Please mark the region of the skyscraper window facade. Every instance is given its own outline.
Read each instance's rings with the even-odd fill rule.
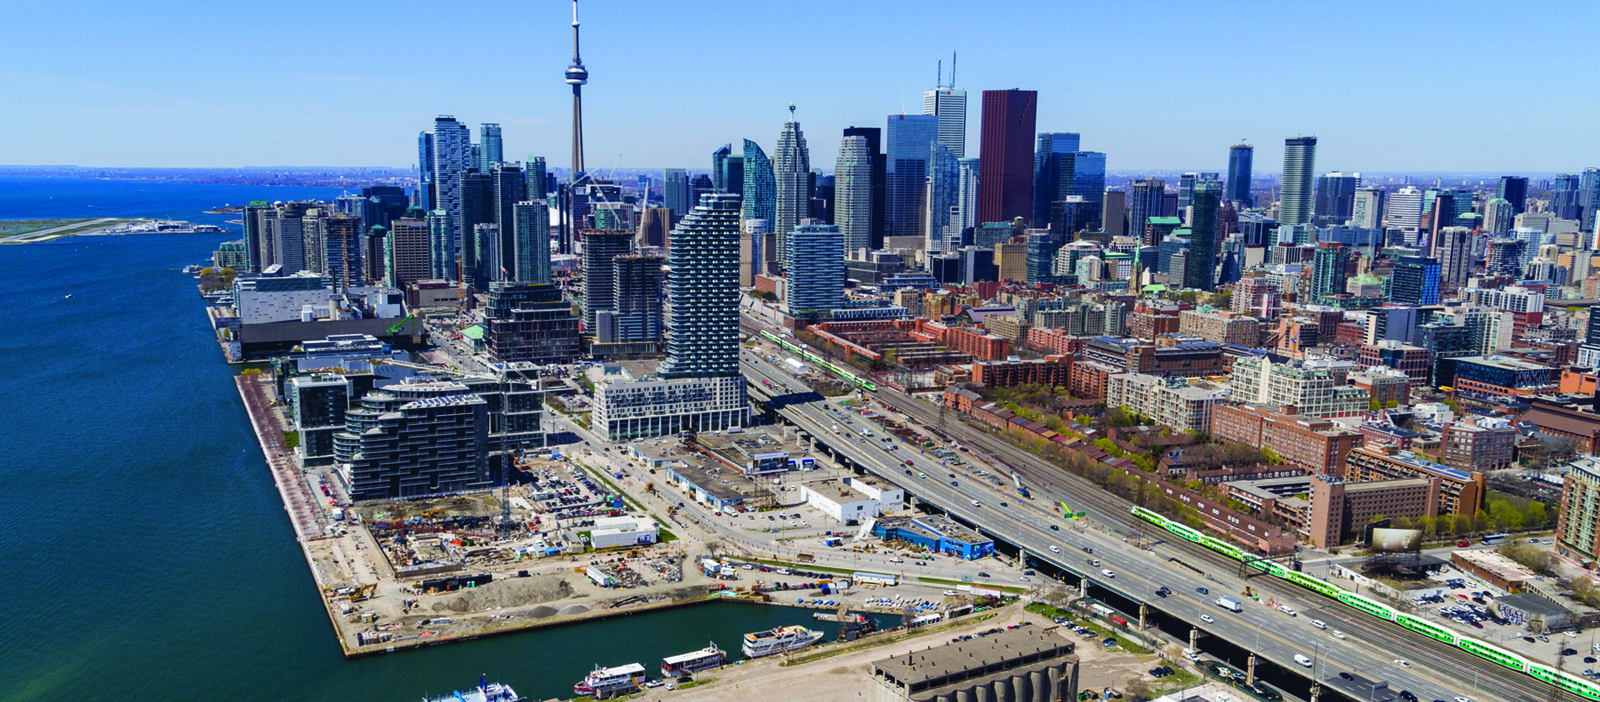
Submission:
[[[885,236],[925,238],[926,185],[931,148],[938,136],[938,117],[931,115],[890,115],[885,132],[886,152],[885,195]]]
[[[978,223],[1010,221],[1017,217],[1027,218],[1032,215],[1033,144],[1036,131],[1037,105],[1037,91],[1011,89],[983,91],[982,120],[980,131],[980,163]]]
[[[1341,224],[1349,221],[1352,217],[1356,192],[1360,179],[1359,174],[1347,174],[1335,171],[1326,174],[1317,181],[1314,209],[1315,220],[1320,224]]]
[[[672,218],[674,223],[684,215],[691,207],[691,185],[686,170],[677,168],[664,169],[663,180],[663,206],[672,210]]]
[[[1316,137],[1303,137],[1286,138],[1279,215],[1279,222],[1284,225],[1303,225],[1311,223],[1313,211],[1313,182],[1315,166]]]
[[[1228,172],[1225,195],[1227,200],[1239,203],[1245,208],[1252,206],[1251,184],[1253,155],[1253,145],[1241,143],[1230,147]]]
[[[1515,176],[1503,176],[1498,180],[1497,191],[1497,196],[1508,201],[1512,206],[1514,214],[1522,214],[1526,208],[1528,178]]]
[[[882,147],[882,129],[873,127],[852,127],[845,128],[842,135],[846,138],[856,136],[864,138],[871,156],[871,227],[869,247],[875,250],[883,247],[886,226],[886,188],[887,158]]]
[[[516,283],[550,284],[550,257],[549,212],[547,202],[542,200],[518,202],[513,208],[513,250],[508,260],[512,263],[512,274]]]
[[[1218,218],[1222,194],[1222,184],[1214,180],[1196,181],[1190,204],[1191,217],[1188,256],[1185,262],[1183,277],[1183,287],[1209,291],[1215,284],[1215,270],[1218,249],[1217,244]]]
[[[1073,167],[1070,195],[1082,198],[1084,205],[1077,209],[1077,215],[1073,222],[1073,231],[1079,231],[1096,226],[1101,222],[1106,180],[1106,156],[1103,152],[1079,151],[1072,155]]]
[[[668,285],[671,307],[667,324],[669,331],[667,357],[661,367],[661,376],[668,378],[734,377],[739,375],[738,267],[740,202],[738,197],[724,194],[704,195],[700,202],[673,231],[670,257],[671,277]]]
[[[1152,235],[1145,230],[1149,218],[1161,216],[1165,194],[1165,183],[1162,179],[1148,178],[1133,181],[1128,196],[1129,205],[1128,234],[1140,238],[1144,246],[1155,246],[1160,244],[1159,238]]]
[[[480,138],[479,161],[474,165],[485,173],[492,171],[493,167],[503,162],[503,148],[502,133],[500,125],[496,123],[485,123],[480,126]]]
[[[871,247],[873,212],[872,187],[873,156],[866,136],[846,136],[841,141],[840,150],[835,169],[835,222],[840,230],[843,249],[848,252]]]
[[[791,120],[783,126],[778,138],[774,164],[776,183],[775,230],[781,233],[787,233],[809,216],[812,192],[812,176],[810,170],[809,153],[803,133],[798,122]],[[785,239],[780,238],[777,255],[781,261],[784,257]]]
[[[979,191],[978,182],[981,170],[979,158],[963,158],[958,161],[959,177],[959,184],[958,205],[960,212],[959,222],[961,231],[976,226]]]
[[[744,219],[762,219],[770,222],[774,221],[776,214],[776,180],[773,165],[767,155],[756,142],[745,138],[743,145],[742,173],[741,180],[743,198],[741,206]]]
[[[786,277],[785,302],[790,315],[799,318],[812,318],[840,306],[844,297],[843,289],[845,277],[843,236],[838,225],[801,224],[795,227],[787,236],[785,268],[789,273]]]
[[[1359,187],[1354,194],[1350,219],[1351,226],[1364,229],[1379,229],[1383,227],[1383,219],[1384,207],[1387,193],[1381,187]]]
[[[958,159],[965,157],[967,99],[966,91],[942,86],[924,93],[923,114],[938,116],[938,142],[945,145]]]
[[[951,251],[955,248],[948,240],[947,229],[952,219],[952,210],[958,209],[960,179],[959,160],[951,150],[943,143],[936,142],[931,145],[926,180],[926,196],[927,210],[924,215],[925,227],[925,251]],[[954,233],[959,237],[959,227]]]
[[[462,174],[476,165],[471,162],[471,133],[468,127],[449,116],[440,116],[435,121],[431,134],[431,168],[433,195],[430,201],[434,210],[443,210],[457,227],[443,252],[451,258],[434,264],[451,269],[449,280],[454,280],[455,257],[468,238],[469,228],[462,229]]]
[[[1072,155],[1080,149],[1080,135],[1076,133],[1042,133],[1037,135],[1034,162],[1032,215],[1031,220],[1036,227],[1043,226],[1050,221],[1052,206],[1072,193],[1074,159]]]

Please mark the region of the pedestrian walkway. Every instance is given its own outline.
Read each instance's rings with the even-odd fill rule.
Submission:
[[[271,401],[260,375],[239,375],[234,377],[253,427],[299,542],[325,535],[325,524],[320,507],[284,443],[284,428],[277,411],[272,408]]]

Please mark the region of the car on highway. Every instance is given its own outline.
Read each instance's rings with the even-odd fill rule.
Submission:
[[[1019,581],[1024,582],[1030,582],[1030,578],[1026,576],[1021,576],[1020,578],[1019,576]]]
[[[1319,629],[1324,629],[1324,630],[1328,628],[1325,622],[1315,619],[1310,621],[1311,625]]]
[[[1354,677],[1351,673],[1342,671],[1338,674],[1341,679],[1349,681],[1354,679]]]
[[[1214,623],[1215,619],[1209,615],[1203,615],[1199,616],[1201,620],[1206,623]]]
[[[953,590],[945,590],[942,595],[949,597],[953,597],[958,595],[957,591]]]
[[[1345,634],[1339,630],[1335,629],[1330,633],[1336,638],[1343,640],[1347,638]]]
[[[1102,569],[1102,573],[1105,577],[1110,578],[1115,578],[1115,573],[1108,569]]]
[[[907,469],[906,471],[905,469],[905,474],[909,476],[913,475],[913,471],[909,469]]]
[[[1407,690],[1401,690],[1398,695],[1407,702],[1417,702],[1417,698],[1415,694]]]
[[[1060,553],[1060,548],[1055,545],[1050,545],[1049,550],[1053,553]]]
[[[1201,586],[1203,587],[1197,587],[1196,590],[1199,594],[1205,595],[1209,593],[1208,588]]]
[[[1082,550],[1087,553],[1093,554],[1094,552],[1093,548],[1088,546],[1082,546]]]
[[[952,487],[958,487],[958,485],[957,481],[952,480],[950,483]]]
[[[1059,525],[1054,524],[1050,524],[1050,529],[1054,531],[1059,531],[1060,529]]]
[[[1008,507],[1008,503],[1004,502],[1000,502],[1000,507],[1004,508]]]
[[[980,571],[976,574],[980,577],[986,578],[990,578],[991,577],[988,573],[983,571]]]
[[[1454,698],[1454,702],[1474,702],[1470,698],[1463,696],[1457,696]]]
[[[970,504],[974,507],[981,507],[981,505],[980,501],[976,500],[972,500]]]
[[[1279,611],[1290,616],[1297,616],[1297,612],[1293,609],[1285,605],[1280,605],[1278,608]]]

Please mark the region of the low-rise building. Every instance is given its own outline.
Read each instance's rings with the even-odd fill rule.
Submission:
[[[808,503],[843,524],[856,524],[863,520],[878,518],[886,513],[900,510],[903,505],[903,491],[897,488],[883,486],[860,478],[847,477],[840,479],[823,479],[801,484],[801,496]]]
[[[1451,561],[1453,565],[1509,593],[1520,593],[1527,590],[1528,584],[1539,577],[1536,573],[1497,552],[1489,551],[1458,550],[1451,553]]]
[[[1345,474],[1345,457],[1353,449],[1363,444],[1364,440],[1361,434],[1339,428],[1328,420],[1287,411],[1293,408],[1277,408],[1256,404],[1219,404],[1213,409],[1212,434],[1214,438],[1248,444],[1268,449],[1288,463],[1303,467],[1317,473],[1340,475]]]
[[[1187,310],[1180,313],[1179,333],[1192,335],[1218,343],[1252,347],[1260,345],[1260,322],[1253,317],[1231,312],[1208,312],[1197,310]]]
[[[954,556],[966,560],[976,560],[994,554],[994,541],[941,515],[917,515],[917,516],[877,520],[873,526],[873,534],[885,541],[900,541],[924,548],[930,551]]]
[[[964,702],[968,700],[1006,700],[1012,702],[1064,702],[1078,699],[1078,664],[1074,644],[1049,628],[1026,627],[950,643],[873,662],[874,702]]]
[[[1473,515],[1485,506],[1486,482],[1484,474],[1454,468],[1422,459],[1411,453],[1386,444],[1364,446],[1353,450],[1347,455],[1347,479],[1362,482],[1411,478],[1440,478],[1436,515]]]
[[[1301,495],[1309,493],[1311,476],[1293,476],[1284,478],[1234,481],[1220,484],[1219,489],[1224,496],[1237,500],[1259,516],[1283,524],[1295,532],[1304,533],[1310,520],[1311,503]]]
[[[647,379],[634,381],[623,376],[600,383],[595,387],[591,427],[602,440],[619,442],[639,438],[670,435],[685,431],[708,432],[744,427],[750,422],[745,379],[741,376],[706,378]]]
[[[1156,424],[1169,427],[1176,431],[1210,432],[1212,421],[1212,408],[1223,393],[1192,386],[1181,380],[1168,380],[1155,376],[1136,373],[1123,373],[1110,376],[1107,383],[1106,400],[1107,407],[1123,407],[1152,419]]]
[[[1348,541],[1364,526],[1379,517],[1416,519],[1425,516],[1437,516],[1441,478],[1409,478],[1363,482],[1346,482],[1330,475],[1309,476],[1311,491],[1309,517],[1306,524],[1306,535],[1317,548],[1334,548]]]
[[[346,412],[344,430],[334,434],[334,456],[338,473],[353,500],[423,498],[489,489],[494,485],[488,466],[489,403],[457,382],[397,383],[368,393]]]
[[[1352,386],[1367,391],[1370,402],[1376,402],[1378,407],[1400,407],[1410,403],[1409,390],[1414,380],[1405,373],[1383,366],[1378,366],[1349,374],[1348,379]]]
[[[1010,387],[1018,385],[1033,384],[1052,386],[1069,386],[1074,358],[1067,356],[1051,356],[1043,359],[1020,361],[999,361],[977,362],[972,364],[971,380],[989,387]]]
[[[1308,361],[1293,360],[1287,363],[1277,363],[1267,356],[1246,356],[1234,360],[1230,377],[1233,400],[1279,406],[1294,406],[1302,414],[1315,417],[1338,417],[1353,416],[1368,409],[1370,399],[1366,391],[1346,384],[1347,376],[1353,369],[1351,362],[1322,360]]]
[[[631,547],[656,543],[659,537],[660,525],[647,515],[626,515],[615,517],[596,517],[590,532],[590,544],[595,549]]]
[[[1473,420],[1454,422],[1443,430],[1441,440],[1441,460],[1445,465],[1470,471],[1485,472],[1509,468],[1512,464],[1519,435],[1507,419],[1496,417],[1486,417]]]
[[[1074,362],[1070,379],[1070,392],[1079,398],[1097,399],[1105,397],[1109,380],[1112,375],[1126,372],[1124,368],[1092,360],[1079,360]]]
[[[1542,364],[1501,356],[1490,355],[1456,358],[1453,387],[1456,392],[1469,397],[1476,395],[1489,398],[1534,396],[1555,389],[1558,384],[1552,378],[1553,369]]]

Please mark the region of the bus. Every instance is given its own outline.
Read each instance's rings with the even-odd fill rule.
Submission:
[[[1493,545],[1501,543],[1508,538],[1508,534],[1500,533],[1502,534],[1497,534],[1482,536],[1481,543],[1485,545]]]

